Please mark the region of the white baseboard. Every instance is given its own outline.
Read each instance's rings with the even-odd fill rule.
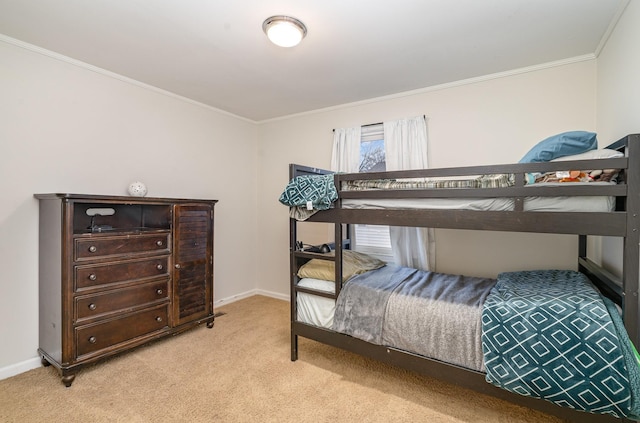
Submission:
[[[0,368],[0,380],[2,380],[42,366],[40,357],[37,356],[21,362]],[[258,289],[256,289],[215,301],[214,306],[220,306],[244,299],[256,295],[262,295],[286,301],[289,301],[289,295],[286,295]]]
[[[214,301],[214,308],[218,306],[220,306],[231,303],[256,295],[256,290],[252,290],[243,293],[220,299]]]
[[[42,366],[40,357],[36,357],[14,364],[0,368],[0,380],[8,378],[19,374]]]
[[[290,295],[286,294],[277,293],[258,289],[255,293],[257,295],[261,295],[277,299],[283,300],[289,302],[290,300]]]
[[[289,295],[258,289],[254,289],[246,292],[229,297],[218,300],[214,302],[214,308],[218,306],[222,306],[226,304],[232,303],[255,295],[261,295],[269,297],[286,301],[291,300]]]

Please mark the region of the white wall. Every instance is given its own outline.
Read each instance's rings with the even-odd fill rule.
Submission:
[[[597,62],[597,128],[599,133],[611,139],[618,139],[628,134],[640,133],[640,70],[640,56],[637,49],[640,44],[640,1],[630,1],[625,11],[602,51]],[[622,243],[619,239],[605,238],[602,243],[602,264],[616,275],[621,275],[622,263]]]
[[[257,128],[255,124],[184,100],[4,42],[0,42],[0,188],[2,196],[0,211],[0,306],[0,376],[30,365],[37,356],[38,334],[38,205],[33,193],[60,192],[125,195],[129,182],[140,180],[148,184],[149,196],[217,199],[215,230],[215,299],[220,300],[256,289],[256,274],[253,267],[256,251],[246,247],[256,244]]]
[[[347,127],[424,114],[428,118],[430,167],[457,166],[516,162],[538,141],[553,134],[569,130],[595,130],[596,74],[595,59],[545,69],[467,83],[452,87],[415,92],[409,95],[352,105],[261,124],[259,154],[258,203],[262,206],[258,218],[259,241],[265,252],[260,256],[263,279],[260,286],[266,290],[286,294],[288,290],[288,231],[287,208],[279,204],[277,200],[288,179],[287,164],[292,163],[328,168],[330,161],[333,127]],[[498,271],[547,267],[576,268],[577,242],[574,236],[477,232],[454,230],[438,230],[437,235],[437,271],[493,277]]]

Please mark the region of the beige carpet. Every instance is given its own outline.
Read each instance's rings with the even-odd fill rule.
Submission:
[[[213,329],[200,327],[175,337],[159,341],[80,371],[71,387],[65,388],[53,367],[40,368],[0,381],[0,422],[369,422],[559,422],[556,418],[385,365],[314,341],[300,339],[300,359],[290,362],[289,303],[261,296],[255,296],[216,309],[227,314],[217,318]]]

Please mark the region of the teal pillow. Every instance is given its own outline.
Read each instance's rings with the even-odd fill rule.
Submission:
[[[518,163],[545,162],[561,157],[583,153],[597,148],[597,141],[595,133],[583,131],[571,131],[552,136],[540,142],[531,149]]]

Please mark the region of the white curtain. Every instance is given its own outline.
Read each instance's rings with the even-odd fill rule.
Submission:
[[[331,170],[338,172],[356,173],[359,171],[360,157],[361,127],[353,128],[340,128],[334,130],[334,137],[331,166]]]
[[[420,116],[391,122],[384,122],[384,139],[387,171],[421,169],[428,168],[428,159],[427,150],[428,146],[426,122],[424,116]],[[435,244],[434,229],[428,228],[396,227],[390,226],[391,243],[395,261],[399,265],[426,270],[435,270]]]

